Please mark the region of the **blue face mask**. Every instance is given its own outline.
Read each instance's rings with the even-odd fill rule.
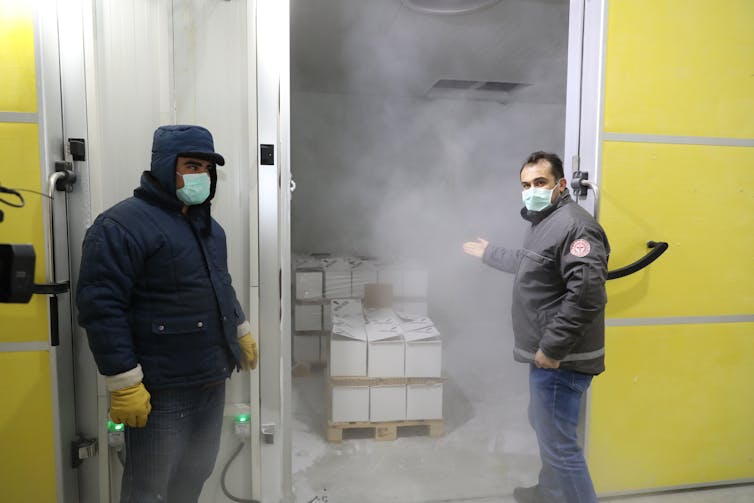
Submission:
[[[208,173],[200,173],[196,174],[181,174],[184,184],[182,188],[176,190],[176,195],[181,201],[187,205],[197,205],[203,203],[209,196],[210,192],[211,180]]]
[[[522,199],[528,211],[541,211],[551,206],[552,194],[558,187],[558,183],[552,189],[538,188],[532,187],[523,191],[522,194]]]

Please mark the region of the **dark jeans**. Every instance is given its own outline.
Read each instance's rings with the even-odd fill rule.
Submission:
[[[222,427],[225,390],[225,382],[208,386],[150,391],[152,409],[145,428],[125,428],[126,459],[122,481],[121,503],[189,503],[197,501],[205,481],[212,472],[218,452]]]
[[[592,381],[593,376],[562,369],[540,369],[531,364],[530,371],[530,393],[529,420],[536,433],[539,445],[542,467],[539,477],[539,484],[542,495],[550,502],[584,503],[593,503],[598,501],[581,448],[578,443],[577,429],[582,397]]]

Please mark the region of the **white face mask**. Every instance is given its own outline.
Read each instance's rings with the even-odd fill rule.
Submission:
[[[526,207],[530,211],[541,211],[548,208],[551,204],[553,192],[558,188],[559,184],[557,182],[555,186],[551,189],[530,187],[522,192],[522,199]]]
[[[208,173],[186,174],[177,173],[183,177],[184,187],[176,190],[176,194],[179,199],[187,205],[197,205],[202,203],[209,197],[211,186],[211,180]]]

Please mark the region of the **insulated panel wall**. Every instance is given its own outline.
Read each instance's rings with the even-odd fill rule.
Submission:
[[[0,353],[0,394],[4,403],[0,410],[0,451],[4,452],[0,460],[0,484],[3,501],[14,502],[55,502],[56,498],[52,401],[50,382],[50,359],[47,351]]]
[[[609,141],[603,143],[603,165],[600,220],[611,242],[610,270],[627,265],[647,253],[647,240],[666,241],[670,246],[663,256],[647,268],[630,276],[609,282],[608,318],[684,316],[736,315],[754,311],[754,281],[743,281],[741,277],[754,273],[754,148]]]
[[[667,135],[744,138],[754,138],[754,122],[751,118],[754,84],[751,74],[754,61],[754,3],[748,0],[611,0],[608,4],[608,56],[606,60],[605,117],[605,130]]]
[[[754,472],[754,427],[754,402],[750,388],[754,378],[751,356],[754,352],[754,323],[624,327],[610,327],[606,350],[608,371],[594,380],[590,407],[592,419],[590,430],[590,469],[601,493],[637,488],[665,487],[750,478]]]
[[[666,241],[671,246],[658,260],[636,274],[608,282],[606,372],[594,379],[589,401],[587,458],[599,494],[667,489],[754,479],[751,384],[754,379],[754,269],[754,121],[754,85],[750,73],[754,45],[754,32],[748,28],[754,18],[754,3],[740,0],[686,2],[682,0],[609,0],[607,5],[604,92],[604,121],[601,134],[600,218],[611,244],[610,270],[625,266],[647,253],[646,241]]]
[[[48,337],[47,296],[36,295],[28,304],[0,304],[0,419],[0,485],[3,501],[56,501],[55,451],[49,351],[32,349],[44,347]],[[4,159],[0,171],[0,182],[4,187],[41,192],[40,157],[34,40],[33,3],[0,0],[0,117],[0,151]],[[4,218],[0,225],[0,243],[32,244],[36,252],[35,282],[44,283],[45,271],[43,201],[40,195],[24,191],[25,205],[19,209],[0,203]],[[17,199],[9,194],[1,194],[4,200],[17,204]],[[29,351],[18,350],[27,346]]]
[[[0,150],[3,154],[5,166],[0,173],[0,183],[6,187],[20,189],[41,190],[38,130],[37,124],[27,123],[0,123]],[[0,243],[33,244],[36,253],[35,272],[35,283],[45,283],[45,250],[42,196],[28,192],[21,192],[25,201],[24,207],[16,208],[0,204],[0,208],[4,213],[4,219],[0,226]],[[48,341],[47,296],[34,295],[28,304],[0,304],[0,318],[2,322],[0,333],[0,342]],[[3,194],[4,199],[16,203],[17,199],[11,195]]]
[[[0,74],[2,78],[0,85],[0,112],[37,112],[36,76],[34,62],[34,49],[32,3],[14,1],[10,0],[0,0]]]

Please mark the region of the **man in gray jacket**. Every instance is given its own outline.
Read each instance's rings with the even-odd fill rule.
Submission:
[[[521,216],[531,223],[521,249],[510,249],[493,245],[482,239],[464,244],[464,251],[496,269],[515,274],[512,308],[512,318],[515,341],[514,360],[530,364],[530,395],[529,418],[538,440],[542,465],[538,483],[535,487],[514,489],[514,498],[519,502],[546,502],[590,503],[598,501],[577,436],[581,400],[593,377],[604,370],[604,316],[609,245],[602,227],[569,196],[561,160],[556,155],[544,152],[534,152],[523,165],[520,174],[524,205]]]

